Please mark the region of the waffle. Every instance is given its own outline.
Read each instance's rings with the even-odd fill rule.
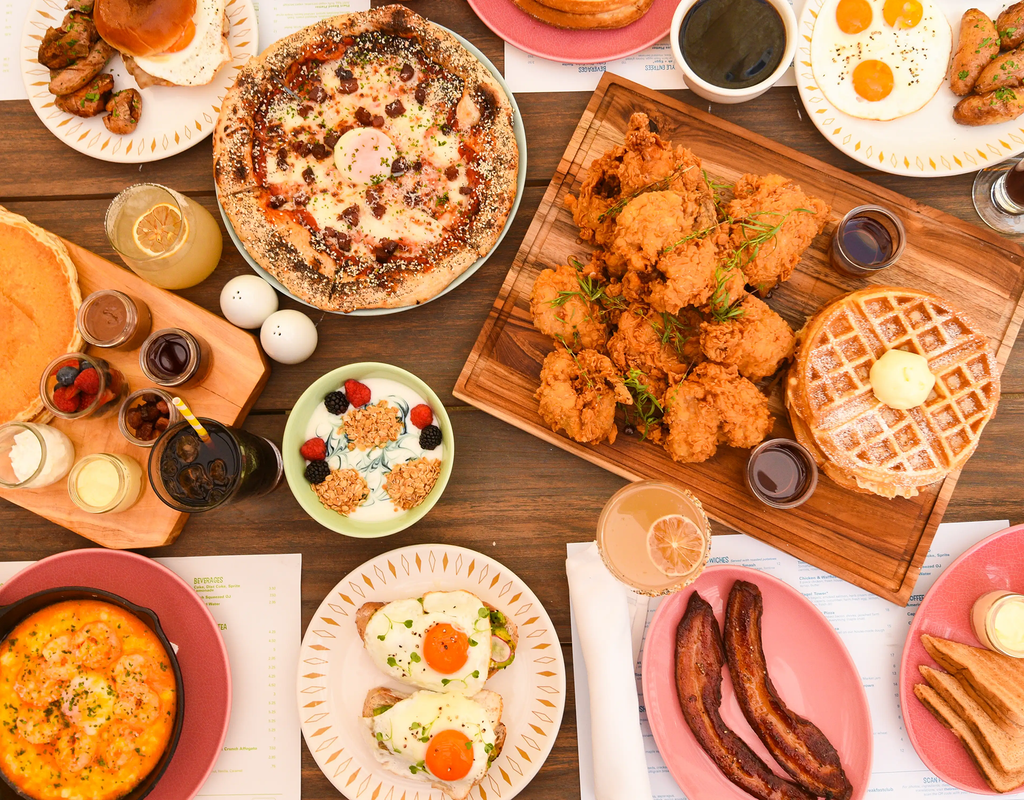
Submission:
[[[999,367],[984,335],[976,331],[963,313],[941,298],[914,289],[874,286],[839,298],[810,320],[798,335],[798,353],[787,378],[786,402],[797,439],[811,450],[827,475],[843,486],[888,497],[914,497],[921,487],[936,482],[962,467],[974,451],[983,428],[994,415],[999,397]],[[900,349],[924,355],[937,382],[924,404],[905,411],[892,408],[875,399],[869,380],[870,367],[888,349]]]

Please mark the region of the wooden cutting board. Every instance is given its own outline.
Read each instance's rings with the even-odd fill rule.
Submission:
[[[549,430],[537,414],[536,392],[542,360],[553,347],[550,339],[533,329],[528,298],[537,274],[576,255],[586,261],[592,248],[579,239],[578,230],[563,203],[567,193],[577,194],[590,162],[623,140],[629,116],[636,111],[647,112],[665,139],[687,147],[700,157],[707,172],[720,182],[733,183],[742,173],[780,173],[831,205],[833,221],[814,242],[791,279],[773,291],[768,303],[796,329],[831,299],[864,286],[866,281],[839,275],[828,264],[827,247],[835,222],[854,206],[874,202],[897,212],[907,228],[908,244],[900,262],[880,275],[875,282],[921,288],[940,295],[961,306],[990,340],[1001,366],[1005,364],[1024,317],[1024,251],[993,233],[971,225],[615,75],[606,73],[579,123],[454,390],[456,396],[504,420],[628,479],[663,479],[691,488],[715,520],[762,540],[894,602],[906,605],[928,548],[956,484],[957,474],[924,490],[916,499],[890,499],[843,490],[823,475],[811,500],[794,510],[772,510],[755,500],[744,481],[748,451],[722,446],[714,458],[701,464],[674,463],[661,447],[620,433],[615,445],[583,446]],[[793,437],[781,400],[781,373],[764,385],[777,419],[772,436]]]
[[[206,340],[214,353],[211,372],[198,387],[182,389],[181,396],[197,414],[229,424],[242,423],[269,378],[269,366],[255,338],[216,315],[168,291],[153,286],[130,271],[69,242],[65,242],[77,270],[82,297],[100,289],[116,288],[147,303],[153,316],[153,330],[175,326],[195,333]],[[121,549],[163,546],[174,542],[190,515],[174,511],[158,499],[148,482],[147,465],[150,449],[131,444],[120,434],[116,413],[102,419],[54,420],[50,424],[66,433],[74,444],[77,459],[90,453],[103,452],[126,454],[136,459],[143,468],[145,485],[138,503],[123,512],[95,515],[81,511],[69,498],[65,479],[39,490],[0,490],[0,496],[106,547]],[[129,351],[90,347],[87,352],[102,357],[125,374],[131,391],[153,385],[141,372],[138,349]]]

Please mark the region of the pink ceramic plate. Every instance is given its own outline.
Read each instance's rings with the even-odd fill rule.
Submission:
[[[655,0],[647,13],[637,21],[623,28],[608,30],[565,30],[542,22],[523,12],[510,0],[468,0],[470,6],[484,23],[502,39],[526,52],[555,61],[581,64],[598,63],[626,57],[655,44],[667,35],[678,0]]]
[[[1018,525],[988,537],[968,550],[949,566],[935,582],[922,601],[910,628],[903,652],[900,673],[900,697],[903,720],[913,746],[928,769],[944,781],[963,790],[980,794],[995,794],[984,780],[960,743],[917,699],[913,691],[914,684],[925,682],[918,669],[919,665],[937,666],[924,649],[919,637],[924,633],[981,647],[971,628],[970,613],[974,601],[987,591],[1001,589],[1024,591],[1024,525]]]
[[[177,657],[183,678],[185,718],[179,742],[169,766],[147,800],[189,800],[194,797],[208,777],[221,751],[229,720],[231,703],[231,680],[227,654],[217,625],[204,603],[188,584],[169,570],[148,558],[129,552],[100,549],[81,549],[48,557],[22,570],[0,588],[0,604],[8,604],[35,592],[61,586],[83,586],[112,592],[155,612],[168,639],[178,646]]]
[[[757,584],[763,596],[763,646],[770,676],[777,691],[790,709],[816,723],[836,749],[853,788],[852,800],[861,800],[866,794],[871,770],[873,735],[866,695],[856,668],[846,648],[826,618],[813,605],[788,584],[756,570],[735,566],[719,566],[706,569],[693,585],[663,600],[648,629],[642,664],[642,678],[645,706],[656,744],[672,776],[690,800],[749,800],[750,796],[726,778],[699,745],[682,716],[675,685],[675,641],[677,628],[693,590],[711,605],[721,626],[728,594],[737,579]],[[721,711],[724,722],[752,747],[780,776],[784,776],[743,718],[725,667]]]

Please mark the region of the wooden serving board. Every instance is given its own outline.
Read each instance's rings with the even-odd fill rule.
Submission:
[[[1004,366],[1024,317],[1024,251],[993,233],[978,228],[615,75],[606,73],[577,127],[453,392],[456,396],[547,441],[631,480],[656,478],[693,489],[713,519],[751,535],[903,606],[909,600],[924,558],[957,481],[955,473],[909,501],[848,492],[822,475],[813,498],[794,510],[773,510],[753,498],[744,480],[748,451],[722,446],[714,458],[701,464],[673,463],[662,447],[620,433],[615,445],[584,446],[552,432],[539,417],[535,397],[542,360],[552,349],[551,340],[533,328],[528,299],[537,273],[576,255],[586,261],[591,247],[581,242],[563,198],[577,193],[591,161],[622,141],[629,117],[635,111],[647,112],[665,139],[687,147],[700,157],[707,172],[720,181],[732,184],[742,173],[780,173],[831,205],[833,221],[815,241],[790,280],[775,289],[768,303],[796,329],[831,299],[866,285],[866,281],[837,274],[828,264],[827,247],[836,221],[857,204],[876,203],[896,211],[906,227],[908,244],[900,262],[877,277],[876,282],[922,288],[958,303],[990,339],[1000,365]],[[772,436],[793,436],[782,402],[781,373],[764,385],[777,420]]]
[[[182,389],[181,396],[196,413],[231,425],[243,421],[269,378],[269,366],[254,337],[218,316],[166,290],[155,287],[125,268],[118,266],[70,242],[65,242],[76,268],[82,297],[101,289],[118,289],[145,302],[151,311],[154,330],[175,326],[195,333],[209,343],[214,359],[207,377],[198,387]],[[0,490],[0,496],[106,547],[121,549],[163,546],[174,542],[190,515],[172,510],[157,497],[148,482],[147,466],[150,449],[130,444],[119,431],[116,413],[101,419],[53,420],[50,424],[66,433],[75,445],[76,459],[96,451],[126,454],[136,459],[143,468],[145,485],[138,503],[123,512],[94,515],[82,511],[70,500],[65,479],[38,490]],[[138,349],[129,351],[90,347],[87,352],[105,359],[125,374],[131,391],[154,385],[141,372]]]

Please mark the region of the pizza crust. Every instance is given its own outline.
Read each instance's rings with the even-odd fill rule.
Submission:
[[[519,155],[514,133],[512,105],[491,72],[450,34],[402,6],[388,6],[365,12],[339,16],[321,21],[275,43],[244,66],[224,100],[214,139],[214,172],[220,199],[232,224],[251,256],[298,298],[325,310],[347,312],[359,309],[403,307],[431,300],[493,247],[501,232],[516,198]],[[482,177],[477,193],[479,206],[470,220],[462,245],[443,247],[425,270],[398,257],[384,264],[365,264],[360,272],[335,260],[321,233],[314,233],[286,213],[277,214],[264,206],[266,191],[259,186],[253,159],[256,120],[268,93],[284,84],[290,66],[306,56],[340,44],[347,38],[374,31],[416,38],[427,57],[461,79],[476,105],[488,138],[487,151],[474,166]]]

